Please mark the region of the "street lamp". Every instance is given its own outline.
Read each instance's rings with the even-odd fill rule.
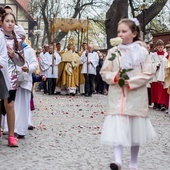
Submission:
[[[145,19],[146,11],[148,8],[148,4],[144,1],[146,0],[143,0],[143,2],[139,8],[142,12],[143,14],[143,30],[142,28],[143,32],[143,40],[145,40],[145,36],[146,32],[145,27]]]

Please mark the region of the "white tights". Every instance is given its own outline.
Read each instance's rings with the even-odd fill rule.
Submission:
[[[130,168],[137,168],[137,160],[139,148],[139,146],[131,146],[131,155],[130,166],[129,164]],[[114,146],[114,154],[115,162],[120,163],[118,164],[122,165],[122,158],[123,146],[121,145],[117,145],[119,146]]]
[[[139,146],[131,146],[131,157],[130,164],[130,168],[137,168],[137,160],[139,148]]]
[[[123,146],[121,145],[117,145],[119,146],[114,146],[114,154],[115,162],[120,164],[121,166],[122,164],[122,158]]]

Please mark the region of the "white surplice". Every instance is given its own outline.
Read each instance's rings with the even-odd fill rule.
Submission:
[[[28,125],[30,115],[31,117],[30,104],[31,95],[32,85],[32,73],[34,73],[38,66],[38,62],[37,62],[34,50],[29,46],[28,46],[24,48],[24,54],[25,60],[29,68],[29,72],[26,74],[29,74],[29,78],[28,81],[26,81],[20,82],[19,87],[16,93],[15,106],[15,133],[19,134],[20,135],[27,135]],[[18,70],[22,68],[17,68]]]
[[[48,63],[48,67],[49,66],[46,71],[46,77],[49,78],[58,78],[58,66],[61,61],[61,59],[60,55],[56,52],[53,53],[55,54],[51,54],[47,52],[47,53],[44,54],[45,60],[46,58],[46,63]],[[53,68],[52,67],[51,65],[53,65]],[[53,59],[54,56],[54,61]],[[53,69],[53,71],[51,70]]]

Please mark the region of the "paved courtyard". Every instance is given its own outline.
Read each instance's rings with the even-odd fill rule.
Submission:
[[[7,145],[7,136],[3,136],[0,140],[0,170],[109,170],[109,165],[113,159],[113,147],[102,146],[100,143],[101,128],[105,115],[107,96],[100,95],[96,94],[92,97],[76,96],[73,97],[69,96],[58,96],[60,95],[51,96],[45,95],[40,92],[35,92],[35,106],[36,108],[33,112],[33,121],[36,128],[33,131],[29,131],[28,136],[24,139],[19,139],[19,148],[9,148]],[[146,147],[141,147],[139,154],[139,170],[170,170],[170,115],[150,109],[150,118],[157,134],[157,138],[149,143]],[[127,170],[130,157],[129,148],[124,148],[123,157],[123,170]]]

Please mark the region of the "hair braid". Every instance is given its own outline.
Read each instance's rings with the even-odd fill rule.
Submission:
[[[12,31],[12,33],[14,40],[14,45],[15,51],[18,51],[19,46],[18,45],[18,41],[16,37],[16,35],[14,31]]]

